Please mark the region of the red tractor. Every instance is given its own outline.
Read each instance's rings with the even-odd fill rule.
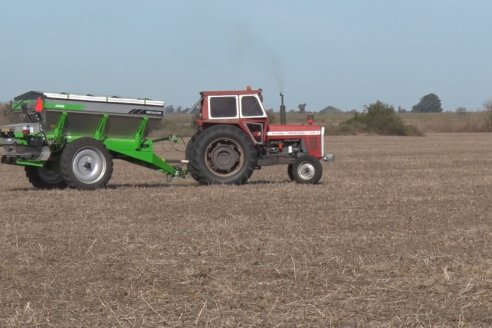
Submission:
[[[263,166],[276,165],[288,165],[287,172],[290,179],[298,183],[311,184],[317,183],[322,178],[322,167],[320,160],[329,160],[331,155],[325,155],[324,146],[324,126],[313,125],[312,118],[308,118],[307,124],[286,125],[285,120],[285,110],[282,93],[281,118],[281,125],[269,124],[268,117],[262,105],[262,90],[252,90],[249,86],[246,90],[234,91],[202,91],[200,99],[192,110],[196,115],[197,132],[193,135],[186,148],[186,157],[188,164],[188,171],[195,180],[202,184],[243,184],[249,179],[255,169],[259,169]]]

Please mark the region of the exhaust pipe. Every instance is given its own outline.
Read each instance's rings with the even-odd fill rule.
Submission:
[[[287,124],[286,123],[286,111],[284,103],[284,97],[283,93],[280,93],[281,100],[280,111],[280,123],[283,125]]]

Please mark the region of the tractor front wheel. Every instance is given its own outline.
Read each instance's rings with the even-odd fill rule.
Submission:
[[[84,137],[66,145],[62,153],[60,163],[62,175],[69,186],[73,188],[86,189],[90,190],[105,187],[111,177],[113,169],[112,158],[110,153],[102,143],[92,138]]]
[[[25,172],[26,176],[31,184],[36,188],[41,189],[62,189],[68,187],[59,169],[56,169],[50,166],[50,163],[46,163],[44,167],[39,167],[25,166]]]
[[[318,159],[311,155],[303,155],[295,160],[295,161],[292,165],[292,174],[295,182],[303,184],[316,184],[321,179],[322,175],[322,165]]]
[[[252,174],[257,162],[257,154],[256,149],[248,136],[241,130],[235,126],[227,125],[218,125],[203,130],[193,141],[187,155],[189,161],[188,168],[191,176],[201,184],[242,184],[246,182]]]

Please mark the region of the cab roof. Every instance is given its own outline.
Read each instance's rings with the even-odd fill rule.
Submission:
[[[262,89],[256,89],[254,90],[249,87],[245,88],[247,89],[240,90],[236,90],[218,91],[201,91],[200,93],[202,97],[209,96],[220,96],[224,95],[225,96],[246,95],[261,95],[262,91]]]

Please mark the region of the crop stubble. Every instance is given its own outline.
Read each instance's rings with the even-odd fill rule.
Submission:
[[[330,326],[492,326],[492,257],[491,240],[492,134],[434,134],[427,137],[327,137],[327,148],[337,156],[335,164],[323,164],[325,171],[322,183],[313,187],[289,183],[285,167],[269,167],[255,172],[249,184],[242,186],[199,186],[190,179],[168,182],[158,173],[122,162],[116,162],[114,174],[108,189],[89,192],[72,190],[40,191],[32,189],[24,177],[22,168],[1,165],[0,259],[0,326],[79,327],[98,326],[147,327],[164,326],[177,327],[200,326],[219,327]],[[160,150],[174,158],[183,155],[165,145]]]

